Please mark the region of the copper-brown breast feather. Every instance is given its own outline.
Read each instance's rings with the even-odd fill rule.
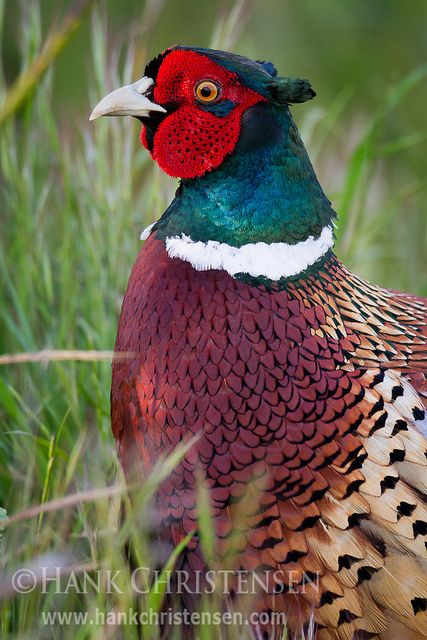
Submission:
[[[314,614],[319,638],[402,638],[401,629],[406,629],[408,638],[427,638],[426,603],[426,552],[427,514],[423,497],[427,490],[425,420],[427,353],[427,301],[371,286],[347,271],[333,256],[318,274],[276,291],[248,285],[220,271],[196,272],[188,263],[169,259],[161,242],[150,236],[133,269],[122,310],[116,348],[136,355],[127,360],[117,360],[113,367],[112,402],[113,430],[122,462],[129,473],[147,473],[159,457],[193,434],[201,434],[198,441],[157,493],[155,505],[160,529],[175,544],[196,526],[195,469],[201,470],[207,479],[217,526],[219,557],[233,558],[237,568],[250,571],[262,567],[292,575],[293,588],[258,599],[257,608],[286,610],[290,630],[297,633]],[[196,538],[190,546],[189,566],[204,566]],[[305,583],[306,576],[319,575],[319,590]],[[249,489],[257,499],[247,500]]]

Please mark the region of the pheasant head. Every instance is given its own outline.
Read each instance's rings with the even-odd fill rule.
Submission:
[[[117,89],[102,99],[92,112],[91,119],[104,115],[133,115],[142,122],[141,141],[164,171],[173,177],[184,178],[196,178],[220,166],[231,153],[238,152],[238,143],[258,142],[264,137],[268,138],[268,112],[271,105],[287,107],[288,103],[308,101],[315,95],[308,82],[304,80],[277,77],[275,67],[270,63],[256,62],[232,53],[184,47],[172,47],[147,64],[143,78],[131,85]]]

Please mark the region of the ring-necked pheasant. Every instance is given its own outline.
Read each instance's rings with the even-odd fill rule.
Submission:
[[[315,96],[307,80],[278,77],[273,65],[225,52],[177,46],[169,49],[148,64],[142,80],[108,94],[95,108],[90,119],[103,115],[135,115],[142,123],[141,141],[166,174],[182,179],[175,198],[161,218],[146,231],[144,243],[131,274],[119,324],[116,349],[135,356],[113,363],[112,424],[122,464],[135,473],[145,474],[158,458],[195,433],[200,437],[155,496],[162,532],[175,545],[196,526],[196,470],[202,471],[208,483],[221,555],[235,553],[239,570],[292,574],[292,583],[257,598],[257,609],[286,611],[290,632],[299,634],[313,615],[321,639],[375,638],[404,640],[427,637],[426,511],[425,496],[427,489],[426,442],[427,300],[370,285],[346,269],[333,253],[335,214],[316,177],[288,107]],[[185,553],[184,562],[190,572],[205,566],[196,534]],[[319,589],[307,585],[304,576],[319,576]],[[274,635],[274,628],[264,624],[264,633]],[[247,500],[248,488],[257,499]]]

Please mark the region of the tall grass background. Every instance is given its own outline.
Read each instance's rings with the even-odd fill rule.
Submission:
[[[361,275],[382,285],[427,295],[426,248],[426,193],[427,125],[425,113],[427,67],[417,26],[427,11],[416,1],[409,16],[399,9],[404,3],[375,2],[360,15],[359,3],[314,3],[253,2],[216,3],[204,10],[194,2],[172,3],[148,0],[141,10],[140,2],[110,3],[83,2],[55,4],[62,10],[54,21],[54,2],[0,3],[3,65],[0,75],[0,529],[4,525],[0,545],[0,638],[137,638],[135,627],[44,627],[40,615],[47,610],[125,610],[135,602],[126,585],[122,595],[40,593],[16,596],[9,581],[16,568],[62,565],[78,569],[128,570],[122,550],[127,537],[133,538],[143,565],[151,564],[147,548],[147,506],[156,482],[175,465],[183,451],[164,461],[139,492],[135,507],[125,509],[125,519],[120,523],[120,506],[124,499],[124,486],[110,430],[109,408],[110,360],[120,307],[130,268],[140,246],[139,231],[162,214],[177,185],[161,173],[138,143],[138,125],[128,119],[109,119],[90,125],[86,121],[92,105],[109,90],[140,77],[146,59],[174,41],[228,48],[256,58],[273,58],[282,74],[309,75],[319,95],[315,102],[293,110],[321,181],[339,214],[337,254]],[[9,354],[29,354],[49,349],[43,361],[12,363]],[[223,629],[201,628],[200,637],[227,637]],[[381,23],[383,52],[369,30]],[[159,607],[157,598],[145,595],[139,607]],[[202,509],[201,526],[209,530],[209,514]],[[350,33],[360,38],[360,50],[348,38]],[[397,12],[393,21],[388,14],[391,3]],[[156,637],[157,629],[149,629],[144,637]],[[193,11],[191,26],[182,18]]]

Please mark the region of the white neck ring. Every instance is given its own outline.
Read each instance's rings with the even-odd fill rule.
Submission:
[[[321,258],[332,248],[334,243],[332,227],[328,225],[323,228],[319,238],[309,236],[306,240],[293,244],[281,242],[267,244],[263,242],[251,243],[237,247],[211,240],[207,242],[195,241],[183,233],[179,236],[167,237],[165,241],[167,254],[172,258],[178,258],[189,263],[198,271],[212,270],[224,270],[232,276],[242,272],[253,277],[264,277],[274,281],[298,275],[311,266]]]

